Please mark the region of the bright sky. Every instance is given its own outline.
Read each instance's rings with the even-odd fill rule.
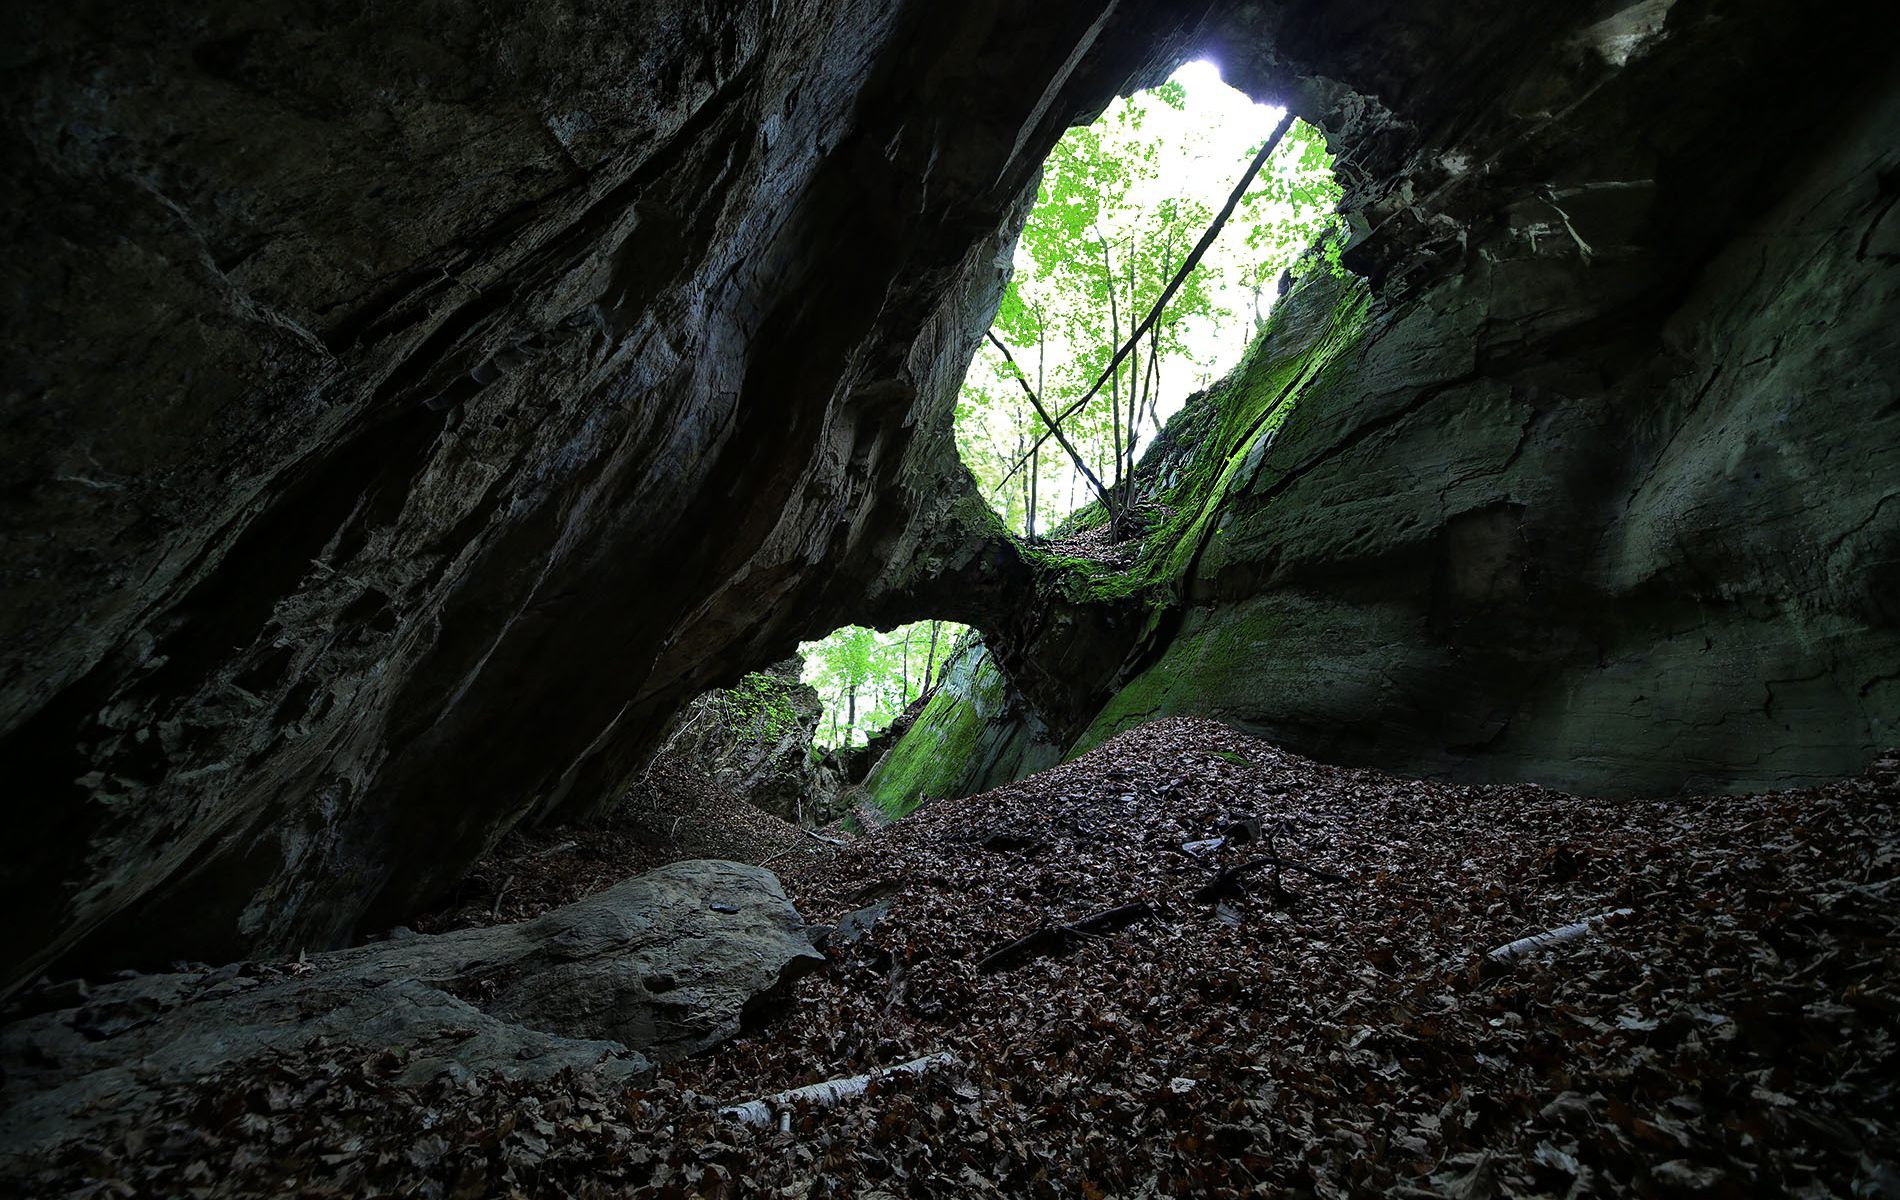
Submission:
[[[1130,98],[1143,114],[1139,140],[1155,144],[1160,169],[1155,178],[1143,182],[1129,197],[1143,211],[1172,196],[1196,200],[1217,212],[1244,171],[1252,152],[1284,115],[1284,109],[1256,104],[1245,94],[1225,84],[1212,62],[1196,61],[1184,65],[1170,77],[1185,93],[1185,105],[1178,110],[1148,92]],[[1188,355],[1164,358],[1157,412],[1162,422],[1179,410],[1188,396],[1234,368],[1253,336],[1256,298],[1240,279],[1242,269],[1264,260],[1262,251],[1249,249],[1239,220],[1229,222],[1203,261],[1214,306],[1231,314],[1219,320],[1189,318],[1180,330]],[[1038,525],[1046,530],[1068,511],[1073,471],[1058,454],[1047,455]],[[978,355],[970,378],[1012,392],[1016,385],[987,351]],[[1015,435],[1001,414],[992,417],[991,442],[1000,447]],[[1052,336],[1046,350],[1051,363],[1064,359],[1072,350]],[[1257,214],[1268,221],[1291,217],[1290,209],[1265,205]],[[1275,290],[1270,279],[1258,300],[1262,313],[1271,305]],[[1017,272],[1035,271],[1025,250],[1018,248]],[[1139,440],[1143,445],[1157,432],[1144,420]],[[1124,235],[1111,224],[1104,232],[1115,243]],[[1033,362],[1024,366],[1034,377]]]
[[[1249,154],[1285,114],[1284,108],[1260,105],[1222,80],[1216,65],[1203,59],[1183,65],[1170,78],[1185,88],[1188,102],[1180,112],[1164,104],[1150,104],[1144,131],[1155,131],[1174,161],[1162,174],[1162,181],[1177,181],[1174,194],[1196,197],[1217,210],[1237,182]],[[1172,381],[1164,390],[1159,412],[1163,422],[1181,407],[1187,395],[1234,367],[1251,336],[1251,296],[1233,283],[1232,272],[1220,272],[1215,303],[1234,312],[1237,318],[1218,327],[1209,322],[1194,322],[1183,337],[1201,368],[1194,378]],[[1204,261],[1217,266],[1236,266],[1247,258],[1238,230],[1224,230]],[[1145,203],[1159,203],[1169,192],[1165,185],[1155,187]]]

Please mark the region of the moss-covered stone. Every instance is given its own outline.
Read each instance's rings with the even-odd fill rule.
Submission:
[[[1025,775],[1057,761],[1060,754],[1037,717],[1024,706],[980,640],[967,637],[950,660],[943,682],[903,738],[877,763],[863,785],[866,793],[890,817],[903,817],[928,798],[966,795]]]

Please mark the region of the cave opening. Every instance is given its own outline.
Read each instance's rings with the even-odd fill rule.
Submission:
[[[942,681],[950,663],[965,639],[975,636],[970,627],[952,621],[929,619],[882,630],[858,625],[843,626],[823,638],[800,644],[801,682],[815,690],[822,712],[812,739],[815,753],[846,752],[867,746],[926,701]]]
[[[1036,197],[1012,256],[1011,275],[992,326],[973,358],[956,405],[956,445],[987,502],[1011,533],[1030,542],[1110,516],[1117,536],[1141,523],[1120,518],[1142,502],[1134,482],[1142,453],[1186,402],[1234,369],[1261,334],[1284,283],[1317,267],[1336,271],[1346,229],[1337,214],[1341,193],[1323,133],[1298,119],[1280,132],[1286,109],[1260,103],[1223,81],[1217,65],[1199,58],[1182,65],[1157,87],[1116,98],[1093,123],[1069,130],[1045,161]],[[1212,234],[1197,262],[1193,253]]]
[[[1581,5],[678,3],[573,5],[151,5],[116,23],[86,5],[18,5],[6,99],[9,381],[0,402],[0,763],[16,831],[0,851],[0,1195],[703,1195],[919,1196],[1900,1194],[1893,1102],[1900,852],[1900,401],[1900,73],[1855,6],[1630,0]],[[1212,87],[1204,52],[1256,100],[1284,100],[1327,134]]]

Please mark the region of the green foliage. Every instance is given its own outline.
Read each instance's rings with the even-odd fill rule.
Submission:
[[[862,745],[924,693],[926,680],[935,683],[965,627],[953,622],[926,622],[900,626],[886,633],[860,626],[845,626],[820,641],[802,644],[800,650],[806,663],[802,681],[818,690],[824,713],[814,743],[825,748]]]
[[[744,730],[758,741],[775,741],[799,729],[801,724],[799,712],[791,697],[800,682],[769,674],[755,673],[743,677],[737,684],[718,693],[716,702],[728,729]]]
[[[1272,122],[1266,111],[1247,106],[1205,72],[1186,69],[1155,90],[1115,101],[1093,125],[1070,130],[1051,154],[1019,242],[1012,275],[993,326],[1050,412],[1058,412],[1086,393],[1179,268],[1261,144],[1243,144],[1231,129],[1236,106],[1263,128]],[[1334,212],[1340,195],[1324,140],[1315,128],[1296,121],[1200,265],[1185,280],[1154,329],[1089,405],[1064,422],[1064,429],[1100,479],[1111,483],[1130,468],[1140,442],[1152,438],[1190,390],[1221,373],[1259,332],[1282,273],[1337,268],[1342,228]],[[986,347],[972,366],[957,408],[958,449],[1005,525],[1015,533],[1043,533],[1082,503],[1099,505],[1055,442],[1046,444],[1030,469],[1009,474],[1045,427],[999,353]]]

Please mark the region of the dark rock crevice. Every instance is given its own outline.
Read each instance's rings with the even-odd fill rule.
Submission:
[[[28,4],[8,12],[5,111],[7,282],[0,758],[23,837],[1,857],[7,987],[61,960],[74,969],[325,947],[406,917],[519,821],[582,817],[614,802],[686,702],[841,624],[945,617],[982,627],[1049,738],[1067,745],[1153,711],[1209,711],[1272,732],[1302,751],[1420,770],[1632,789],[1818,778],[1852,769],[1893,720],[1895,529],[1892,396],[1891,71],[1853,16],[1775,0],[1435,5],[721,5],[673,0],[653,7],[193,10]],[[1347,257],[1375,289],[1365,334],[1304,385],[1292,418],[1248,463],[1167,604],[1067,591],[987,515],[952,449],[953,394],[990,315],[1039,160],[1067,125],[1201,49],[1257,97],[1286,96],[1335,143],[1356,239]],[[1041,740],[991,738],[1012,770],[1046,755]]]
[[[129,19],[84,5],[12,9],[7,43],[33,49],[6,83],[11,240],[8,405],[5,767],[25,788],[37,849],[6,856],[7,980],[16,983],[83,941],[72,968],[327,945],[407,915],[520,818],[583,815],[612,802],[684,702],[848,618],[914,611],[945,580],[970,618],[1003,610],[999,578],[1022,570],[1010,547],[970,520],[981,508],[948,446],[950,397],[999,290],[1010,224],[1050,142],[1139,71],[1172,57],[1193,12],[1117,15],[1084,3],[1020,13],[926,5],[717,6],[679,0],[631,19],[614,5],[476,12],[143,11]]]

